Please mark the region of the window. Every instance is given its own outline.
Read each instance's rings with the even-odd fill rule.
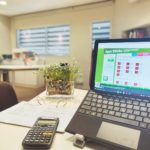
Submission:
[[[29,51],[31,51],[37,54],[52,55],[68,55],[70,50],[70,26],[68,25],[62,25],[60,26],[53,26],[37,28],[27,29],[23,29],[17,30],[17,47],[19,48],[23,48]]]
[[[105,21],[101,22],[93,22],[92,27],[92,48],[94,48],[94,43],[96,39],[109,39],[110,37],[110,29],[111,25],[110,21]]]

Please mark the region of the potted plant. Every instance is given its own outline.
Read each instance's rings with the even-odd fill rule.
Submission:
[[[46,93],[49,95],[60,94],[64,94],[69,95],[73,94],[74,84],[74,82],[78,74],[78,66],[75,64],[64,63],[60,63],[60,64],[51,65],[44,68],[40,69],[40,71],[43,75],[46,82]]]

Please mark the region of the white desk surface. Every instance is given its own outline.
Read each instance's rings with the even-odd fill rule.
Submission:
[[[25,136],[30,128],[13,125],[8,124],[0,123],[0,150],[23,150],[22,145],[22,141]],[[84,90],[75,89],[74,94],[74,98],[70,99],[66,99],[67,103],[66,103],[64,98],[63,102],[58,102],[58,100],[56,99],[50,100],[49,98],[45,98],[45,92],[42,93],[29,102],[30,103],[39,103],[43,105],[56,105],[59,107],[72,107],[76,105],[77,106],[80,104],[87,92],[88,91]],[[51,149],[52,150],[80,150],[80,148],[73,146],[73,141],[74,137],[72,134],[66,133],[56,133]],[[93,144],[88,144],[88,146],[84,147],[83,150],[106,150],[105,148],[99,145],[94,143],[95,144],[91,143]]]
[[[0,65],[0,70],[7,70],[11,71],[15,70],[13,71],[20,70],[31,70],[29,69],[33,70],[36,69],[36,70],[40,68],[47,66],[45,65]]]

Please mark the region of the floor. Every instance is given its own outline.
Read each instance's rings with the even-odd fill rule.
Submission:
[[[15,86],[15,90],[19,101],[28,101],[32,99],[34,97],[40,93],[45,90],[45,87],[37,88],[30,88],[18,86]]]

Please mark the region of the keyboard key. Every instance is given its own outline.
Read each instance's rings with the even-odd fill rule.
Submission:
[[[138,126],[139,124],[139,122],[138,121],[132,120],[127,119],[118,117],[105,114],[104,113],[103,118],[106,119],[118,122],[127,124],[135,126]]]
[[[148,103],[149,103],[149,100],[147,99],[143,99],[143,102]]]
[[[147,128],[150,129],[150,123]]]
[[[110,110],[113,110],[113,106],[108,106],[109,111]]]
[[[140,125],[139,126],[143,128],[146,128],[147,126],[147,124],[145,123],[140,122]]]
[[[150,124],[150,118],[145,118],[144,117],[143,122],[148,123]]]
[[[91,112],[92,117],[93,116],[96,116],[96,112]]]
[[[92,102],[97,102],[97,100],[98,99],[94,98],[93,97]]]
[[[121,113],[119,112],[117,112],[116,111],[115,116],[120,117],[121,115]]]
[[[90,101],[93,99],[90,97],[86,97],[86,99],[84,100]]]
[[[114,100],[115,102],[119,102],[119,98],[115,98]]]
[[[102,109],[103,107],[104,109],[107,108],[107,105],[102,105]]]
[[[139,105],[139,101],[133,101],[133,105]]]
[[[125,99],[121,99],[120,101],[121,103],[125,103],[126,102]]]
[[[136,110],[140,110],[140,106],[133,106],[133,109]]]
[[[120,107],[126,107],[126,104],[122,103],[121,103]]]
[[[126,118],[128,117],[128,114],[126,113],[122,113],[121,117]]]
[[[102,117],[102,113],[97,113],[96,116],[98,117]]]
[[[126,112],[126,108],[120,108],[120,112]]]
[[[111,115],[114,115],[115,113],[115,111],[109,111],[110,116]]]
[[[98,108],[97,111],[98,112],[102,112],[102,108]]]
[[[134,110],[133,114],[136,115],[140,115],[140,111]]]
[[[147,117],[148,113],[146,112],[141,112],[141,116],[146,117]]]
[[[114,105],[115,106],[119,106],[121,104],[119,102],[115,102]]]
[[[94,95],[90,93],[89,92],[88,97],[92,97]]]
[[[112,105],[115,103],[113,101],[108,101],[110,102],[107,104]]]
[[[143,118],[144,117],[138,116],[137,115],[136,120],[142,122]]]
[[[132,104],[132,100],[127,100],[126,103],[128,104]]]
[[[102,106],[103,105],[98,103],[96,106],[97,108],[98,106],[98,108]]]
[[[84,113],[85,111],[85,109],[79,109],[80,114],[81,113]]]
[[[127,108],[132,109],[133,107],[133,105],[129,104],[128,103]]]
[[[90,105],[92,103],[89,101],[84,101],[83,104]]]
[[[97,102],[98,103],[102,103],[102,99],[98,99]]]
[[[93,98],[97,98],[99,96],[97,94],[93,94]]]
[[[98,99],[102,99],[102,95],[98,95]]]
[[[103,109],[102,113],[103,112],[105,114],[109,113],[108,112],[108,110],[107,109]]]
[[[146,106],[146,103],[144,102],[140,102],[140,106]]]
[[[80,107],[86,109],[90,110],[91,108],[92,107],[87,105],[83,105]]]
[[[107,104],[108,102],[108,100],[104,100],[103,103],[103,104]]]
[[[128,118],[132,120],[136,119],[135,118],[135,115],[133,115],[129,114]]]
[[[92,107],[91,109],[92,111],[96,111],[97,109],[97,107]]]
[[[146,107],[142,107],[141,106],[140,111],[147,111],[147,108]]]
[[[86,115],[87,113],[87,115],[91,113],[91,111],[90,110],[86,110],[85,113]]]
[[[91,106],[96,106],[96,104],[97,103],[93,102],[92,101]]]
[[[119,111],[120,108],[118,107],[114,107],[115,112],[116,111]]]
[[[150,107],[150,103],[147,103],[147,107]]]

